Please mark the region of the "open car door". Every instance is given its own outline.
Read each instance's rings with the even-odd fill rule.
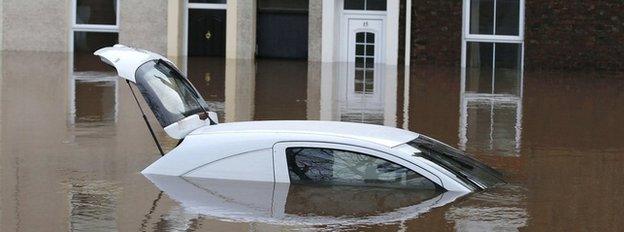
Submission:
[[[119,76],[136,85],[160,124],[169,136],[176,139],[182,139],[191,132],[200,127],[217,123],[218,119],[216,113],[207,111],[208,106],[199,93],[194,87],[168,59],[160,55],[147,51],[133,48],[122,45],[98,49],[94,54],[100,57],[102,61],[114,67],[117,71]]]

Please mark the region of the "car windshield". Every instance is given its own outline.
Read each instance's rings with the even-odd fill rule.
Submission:
[[[408,143],[411,146],[421,151],[422,152],[414,154],[446,168],[457,176],[457,177],[474,186],[482,189],[490,187],[496,184],[504,182],[502,174],[459,150],[437,141],[425,136],[421,135],[418,138]]]
[[[136,84],[161,125],[165,127],[169,125],[194,114],[200,113],[207,109],[207,105],[203,99],[195,89],[173,66],[162,60],[154,60],[145,63],[137,69],[136,76]]]

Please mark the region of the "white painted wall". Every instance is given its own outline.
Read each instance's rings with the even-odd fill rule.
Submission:
[[[386,28],[386,48],[385,46],[386,51],[385,56],[387,65],[397,65],[398,60],[398,47],[399,25],[399,21],[400,5],[399,0],[388,0],[387,3]]]
[[[337,12],[336,11],[336,5],[343,1],[326,0],[322,0],[322,36],[321,35],[322,52],[321,56],[322,58],[322,62],[334,62],[334,41],[336,40],[335,35],[336,35],[335,22]]]
[[[183,11],[181,10],[186,10],[183,1],[175,0],[168,0],[167,5],[167,52],[167,56],[171,57],[180,56],[182,51],[181,47],[182,47],[183,28],[184,28],[186,24],[182,22]]]

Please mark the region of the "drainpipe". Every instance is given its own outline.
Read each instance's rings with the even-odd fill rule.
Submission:
[[[412,0],[406,0],[405,19],[405,46],[404,63],[405,61],[404,68],[404,87],[403,94],[404,92],[403,109],[403,123],[402,128],[408,130],[409,130],[409,107],[410,91],[409,93],[410,87],[410,72],[411,50],[410,52],[411,46],[411,26]]]
[[[411,49],[411,22],[412,4],[412,0],[406,0],[406,6],[405,13],[406,11],[405,20],[405,56],[404,58],[406,70],[410,66],[411,54],[410,47]]]

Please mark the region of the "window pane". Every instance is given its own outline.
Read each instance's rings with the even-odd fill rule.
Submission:
[[[494,76],[495,82],[494,93],[499,94],[511,94],[515,95],[519,94],[520,72],[521,48],[521,44],[496,43],[495,48],[496,52],[495,57],[495,71]]]
[[[369,56],[374,56],[375,51],[374,46],[375,45],[367,45],[366,48],[366,55]]]
[[[363,85],[364,79],[364,71],[362,70],[356,70],[355,72],[354,87],[354,91],[357,93],[361,93],[364,89]]]
[[[378,186],[385,187],[395,187],[425,189],[435,189],[438,187],[433,182],[413,171],[394,163],[382,159],[367,155],[353,152],[339,150],[316,148],[287,148],[286,153],[291,183],[325,184],[332,185]]]
[[[76,0],[76,24],[91,24],[112,25],[116,25],[116,0]]]
[[[470,5],[470,21],[469,30],[470,34],[493,34],[493,26],[494,22],[493,18],[494,6],[494,0],[471,0]]]
[[[227,3],[227,0],[189,0],[189,3],[208,3],[219,4],[223,4]]]
[[[367,0],[366,3],[366,9],[369,10],[374,10],[385,11],[386,9],[386,0]]]
[[[296,11],[307,12],[309,5],[308,0],[257,0],[257,7],[259,11]]]
[[[344,3],[344,9],[347,10],[365,10],[365,0],[345,0]]]
[[[111,67],[102,63],[98,57],[92,54],[97,50],[104,47],[112,46],[118,43],[118,33],[87,32],[74,32],[74,71],[112,71]]]
[[[366,33],[366,42],[369,43],[374,43],[375,41],[375,37],[374,35],[376,34],[372,33]]]
[[[374,58],[366,58],[366,68],[374,68]]]
[[[361,32],[357,33],[356,34],[356,42],[359,43],[364,43],[365,41],[365,34],[367,33]]]
[[[519,35],[519,0],[496,0],[496,35]]]
[[[356,55],[360,55],[358,56],[364,55],[364,45],[356,45]]]
[[[358,68],[364,68],[364,57],[356,57],[355,60],[355,67]]]
[[[468,42],[466,50],[466,92],[479,93],[492,93],[492,81],[493,49],[493,43],[473,42]]]

